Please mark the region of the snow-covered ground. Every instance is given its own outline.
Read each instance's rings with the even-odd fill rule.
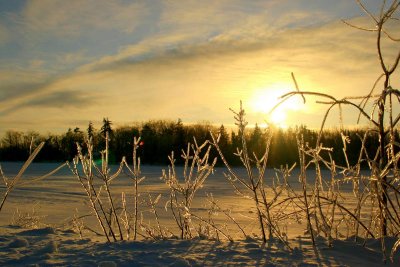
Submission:
[[[170,237],[164,240],[143,239],[106,243],[104,238],[86,229],[96,229],[97,225],[93,216],[87,217],[90,212],[86,201],[86,197],[77,179],[72,176],[66,167],[56,174],[44,180],[13,190],[0,214],[0,266],[186,266],[361,266],[400,266],[400,255],[396,255],[394,263],[383,264],[380,240],[359,240],[355,243],[352,237],[335,240],[332,247],[328,247],[326,241],[319,237],[317,249],[314,250],[309,235],[304,234],[305,224],[290,223],[285,228],[286,236],[292,250],[290,250],[278,240],[273,239],[264,244],[257,238],[252,236],[258,233],[259,229],[253,219],[255,214],[250,201],[234,194],[232,187],[222,175],[224,168],[217,168],[214,174],[207,179],[205,186],[196,195],[193,211],[201,217],[207,212],[206,203],[206,193],[212,193],[222,209],[231,209],[231,213],[250,237],[244,239],[239,230],[222,214],[216,215],[215,222],[220,225],[227,224],[225,228],[235,242],[202,239],[182,240]],[[168,189],[160,179],[162,166],[142,166],[142,172],[146,178],[140,186],[141,197],[146,198],[149,193],[153,196],[162,195],[157,209],[162,227],[169,230],[177,235],[175,223],[169,210],[165,210],[164,206],[167,199]],[[111,184],[116,197],[125,191],[128,203],[132,197],[132,181],[122,175]],[[56,167],[56,164],[33,164],[22,179],[28,180]],[[4,173],[10,177],[16,174],[21,163],[2,163]],[[154,216],[146,206],[141,206],[145,222],[154,224]],[[79,235],[77,229],[77,220],[86,226]],[[0,191],[2,196],[6,188],[2,184]],[[395,240],[388,239],[388,249]]]
[[[368,248],[364,248],[351,241],[335,241],[332,248],[327,248],[321,239],[317,251],[313,250],[310,238],[300,237],[289,240],[295,249],[288,251],[279,241],[273,240],[265,244],[256,240],[244,240],[232,242],[221,242],[197,239],[191,240],[169,240],[155,241],[151,240],[133,241],[125,241],[114,243],[108,243],[93,241],[88,238],[79,239],[73,231],[45,228],[29,230],[4,225],[0,230],[2,234],[0,238],[0,266],[27,266],[36,264],[40,266],[56,265],[61,266],[236,266],[372,266],[383,266],[381,259],[380,246],[379,242],[373,241],[367,243]],[[388,264],[385,266],[399,266],[395,264]]]

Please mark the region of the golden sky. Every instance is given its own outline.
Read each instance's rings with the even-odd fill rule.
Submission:
[[[62,132],[78,126],[85,129],[90,120],[99,128],[102,117],[108,117],[116,126],[152,119],[182,119],[184,123],[207,121],[212,123],[229,125],[234,123],[230,108],[237,109],[241,100],[251,123],[264,123],[267,119],[285,126],[304,124],[310,127],[319,127],[327,106],[314,104],[316,99],[309,98],[305,105],[300,99],[292,99],[273,116],[267,117],[268,111],[277,103],[279,95],[294,90],[291,72],[295,73],[300,89],[307,91],[318,91],[339,97],[366,95],[381,72],[375,46],[375,33],[360,31],[345,25],[340,19],[345,19],[354,24],[370,28],[375,27],[353,0],[300,0],[296,1],[274,0],[238,0],[166,1],[52,0],[24,1],[0,1],[0,134],[9,129],[24,131]],[[400,45],[387,42],[384,46],[388,60],[397,53]],[[345,124],[356,125],[357,112],[344,109]],[[362,2],[374,12],[379,6],[378,1],[372,0]],[[333,114],[328,121],[331,126],[338,125],[339,117]],[[393,87],[399,87],[399,74],[392,82]],[[400,35],[398,25],[391,30]]]

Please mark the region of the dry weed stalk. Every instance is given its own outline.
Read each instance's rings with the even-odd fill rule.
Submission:
[[[14,178],[7,178],[4,173],[0,165],[0,174],[5,184],[6,188],[6,190],[3,196],[2,201],[0,205],[0,213],[8,197],[12,190],[18,186],[22,186],[43,180],[59,171],[61,169],[65,166],[66,166],[66,162],[58,167],[52,171],[42,176],[35,178],[31,180],[20,182],[20,180],[25,172],[26,170],[36,157],[45,144],[44,142],[41,142],[30,155],[21,168],[18,173]],[[32,143],[30,147],[32,150]]]
[[[82,187],[85,191],[89,200],[90,207],[94,213],[105,236],[108,242],[110,242],[110,238],[106,227],[111,228],[110,222],[107,219],[106,213],[102,203],[98,195],[99,193],[94,186],[94,178],[93,169],[92,165],[94,164],[93,157],[93,148],[91,140],[87,141],[87,146],[88,154],[84,156],[81,149],[78,143],[78,156],[73,159],[72,166],[69,163],[68,165],[71,171],[79,181]],[[79,170],[79,164],[81,165],[82,173]],[[114,237],[114,241],[116,240]]]
[[[128,173],[129,177],[133,180],[134,188],[134,212],[133,217],[134,215],[133,232],[133,239],[135,240],[137,239],[138,219],[138,211],[139,213],[138,206],[140,193],[139,192],[139,184],[146,178],[141,176],[141,167],[140,169],[141,164],[140,157],[137,156],[137,150],[139,146],[140,142],[140,137],[138,138],[134,137],[133,144],[133,168],[130,167],[128,163],[124,160],[123,161],[128,171]]]
[[[123,192],[121,193],[122,211],[120,216],[124,226],[126,234],[126,240],[129,240],[130,238],[130,232],[131,228],[130,221],[130,217],[128,213],[126,203],[126,199],[125,192]],[[135,235],[134,234],[136,240],[136,233]]]
[[[283,192],[283,188],[276,185],[272,185],[272,191],[271,200],[267,199],[267,191],[268,186],[264,182],[270,147],[272,132],[267,132],[265,150],[261,156],[254,153],[251,157],[251,151],[248,151],[248,147],[246,139],[246,127],[248,123],[245,118],[245,113],[241,102],[239,112],[232,111],[237,125],[241,142],[241,147],[237,149],[236,157],[237,155],[246,171],[246,177],[242,177],[231,167],[219,145],[220,135],[216,136],[211,132],[212,142],[228,171],[225,175],[234,188],[236,193],[244,197],[252,199],[257,213],[257,218],[263,242],[267,242],[267,230],[271,239],[274,236],[278,238],[290,249],[289,245],[286,241],[278,225],[278,221],[273,217],[274,215],[271,208],[276,201]]]
[[[174,153],[172,152],[169,157],[170,165],[167,173],[164,169],[161,177],[169,188],[170,190],[170,197],[165,206],[166,210],[169,207],[172,213],[176,223],[181,232],[180,237],[183,239],[189,239],[193,237],[192,230],[192,223],[191,219],[193,215],[191,209],[192,202],[197,191],[202,188],[205,181],[212,172],[217,160],[216,158],[209,164],[209,159],[211,147],[207,141],[200,145],[198,145],[195,138],[193,144],[188,143],[186,151],[182,151],[182,157],[184,161],[183,179],[181,182],[177,173],[176,173]]]
[[[209,211],[208,209],[209,217],[215,213],[221,212],[231,221],[235,224],[242,234],[245,239],[249,237],[248,236],[243,228],[232,215],[232,213],[230,209],[222,209],[214,198],[212,194],[207,194],[207,200],[210,206]],[[210,224],[212,223],[213,225],[213,222],[210,218]]]
[[[121,173],[123,167],[123,163],[122,161],[117,171],[112,175],[110,175],[110,170],[108,166],[108,134],[106,134],[106,147],[102,154],[102,164],[101,169],[95,164],[93,157],[93,146],[91,140],[87,140],[86,144],[87,148],[87,154],[84,154],[81,146],[77,143],[78,155],[74,158],[72,166],[69,165],[71,171],[78,179],[81,185],[85,191],[89,200],[90,207],[94,213],[105,236],[108,242],[111,242],[110,236],[114,242],[117,240],[117,235],[113,227],[113,220],[116,222],[119,236],[122,241],[123,239],[122,230],[119,217],[117,213],[110,187],[110,183]],[[94,178],[99,178],[104,183],[97,188]],[[104,190],[109,204],[104,203],[101,195]],[[107,208],[111,212],[107,215]],[[95,174],[96,171],[97,177]]]
[[[33,207],[31,212],[22,212],[17,208],[16,212],[13,215],[11,225],[13,225],[25,228],[33,229],[37,229],[44,226],[43,219],[47,216],[43,215],[39,215],[36,210],[35,207],[39,203],[35,203]]]
[[[314,162],[316,175],[315,185],[312,190],[311,199],[304,197],[305,208],[307,215],[308,227],[311,234],[314,226],[317,231],[322,230],[330,237],[334,226],[338,232],[338,225],[333,226],[336,207],[347,216],[341,218],[347,225],[348,234],[351,232],[358,235],[360,225],[365,231],[366,235],[381,237],[383,260],[387,259],[385,243],[385,236],[398,236],[400,232],[400,222],[399,203],[400,193],[398,189],[400,185],[398,166],[400,157],[399,142],[396,138],[396,132],[400,117],[400,113],[396,114],[395,106],[400,103],[400,90],[392,88],[391,81],[400,61],[400,49],[391,61],[384,57],[383,44],[386,41],[398,43],[400,39],[395,37],[390,31],[387,22],[398,21],[395,16],[398,12],[400,4],[399,0],[383,1],[379,12],[376,16],[366,8],[361,1],[357,0],[358,4],[371,20],[376,27],[371,29],[354,25],[344,21],[348,25],[357,29],[371,32],[376,34],[376,45],[379,62],[383,73],[376,80],[372,88],[367,95],[359,97],[347,97],[338,99],[330,95],[319,92],[301,91],[293,74],[292,75],[296,90],[282,96],[282,100],[274,109],[289,98],[299,94],[305,100],[305,96],[312,96],[324,99],[316,102],[329,106],[323,118],[318,138],[314,148],[307,150],[300,141],[301,166],[308,166],[308,162],[304,162],[304,153]],[[356,208],[353,212],[345,208],[346,205],[339,204],[340,192],[333,193],[333,184],[327,188],[332,194],[323,194],[324,186],[320,178],[320,162],[334,174],[337,167],[333,161],[320,156],[321,140],[327,118],[334,107],[339,107],[340,120],[342,125],[342,106],[349,106],[355,108],[361,116],[367,119],[372,124],[372,129],[366,133],[364,137],[360,137],[362,144],[358,160],[354,166],[350,166],[346,152],[346,143],[350,141],[347,137],[343,135],[343,151],[347,166],[340,167],[344,182],[352,182],[353,190],[357,203]],[[367,153],[365,148],[369,132],[378,136],[379,145],[373,158]],[[370,200],[372,210],[368,226],[364,222],[369,221],[361,217],[363,204]],[[309,195],[303,169],[300,179],[303,184],[303,196]],[[332,203],[330,215],[322,210],[322,201]],[[361,175],[361,163],[367,163],[370,175]],[[394,252],[400,244],[400,238],[393,247],[391,254],[392,260]],[[372,102],[372,112],[368,112],[367,105]],[[378,85],[382,83],[382,90],[376,94]],[[311,219],[311,214],[315,221],[312,227]],[[361,99],[360,103],[355,103],[357,99]],[[313,211],[309,211],[310,207],[313,207]],[[354,220],[353,224],[348,220]],[[337,186],[342,182],[338,181]],[[350,225],[354,226],[353,230]]]

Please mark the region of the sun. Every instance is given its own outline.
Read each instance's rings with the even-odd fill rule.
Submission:
[[[282,128],[288,128],[288,114],[293,111],[297,111],[301,109],[303,105],[302,101],[297,97],[292,97],[287,100],[283,102],[272,111],[273,108],[281,101],[280,97],[285,94],[294,90],[292,85],[287,84],[279,83],[275,83],[267,87],[259,89],[255,91],[251,100],[250,101],[250,105],[253,111],[258,113],[262,113],[266,115],[266,121],[275,125]]]
[[[286,113],[278,110],[274,110],[270,115],[269,113],[269,121],[275,125],[280,127],[283,128],[287,128],[287,126],[286,121],[287,117]]]

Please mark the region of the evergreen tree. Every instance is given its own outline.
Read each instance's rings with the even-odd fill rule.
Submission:
[[[89,139],[93,139],[95,130],[93,124],[91,120],[88,125],[87,131],[88,137]]]
[[[251,154],[254,153],[259,157],[261,157],[265,151],[266,146],[265,142],[266,140],[261,128],[256,124],[253,130],[250,135],[250,140],[249,138],[248,145],[249,151]]]
[[[107,118],[103,118],[103,124],[101,128],[101,132],[104,137],[105,137],[107,132],[109,133],[109,136],[111,136],[113,132],[112,127],[111,128],[112,122]]]

